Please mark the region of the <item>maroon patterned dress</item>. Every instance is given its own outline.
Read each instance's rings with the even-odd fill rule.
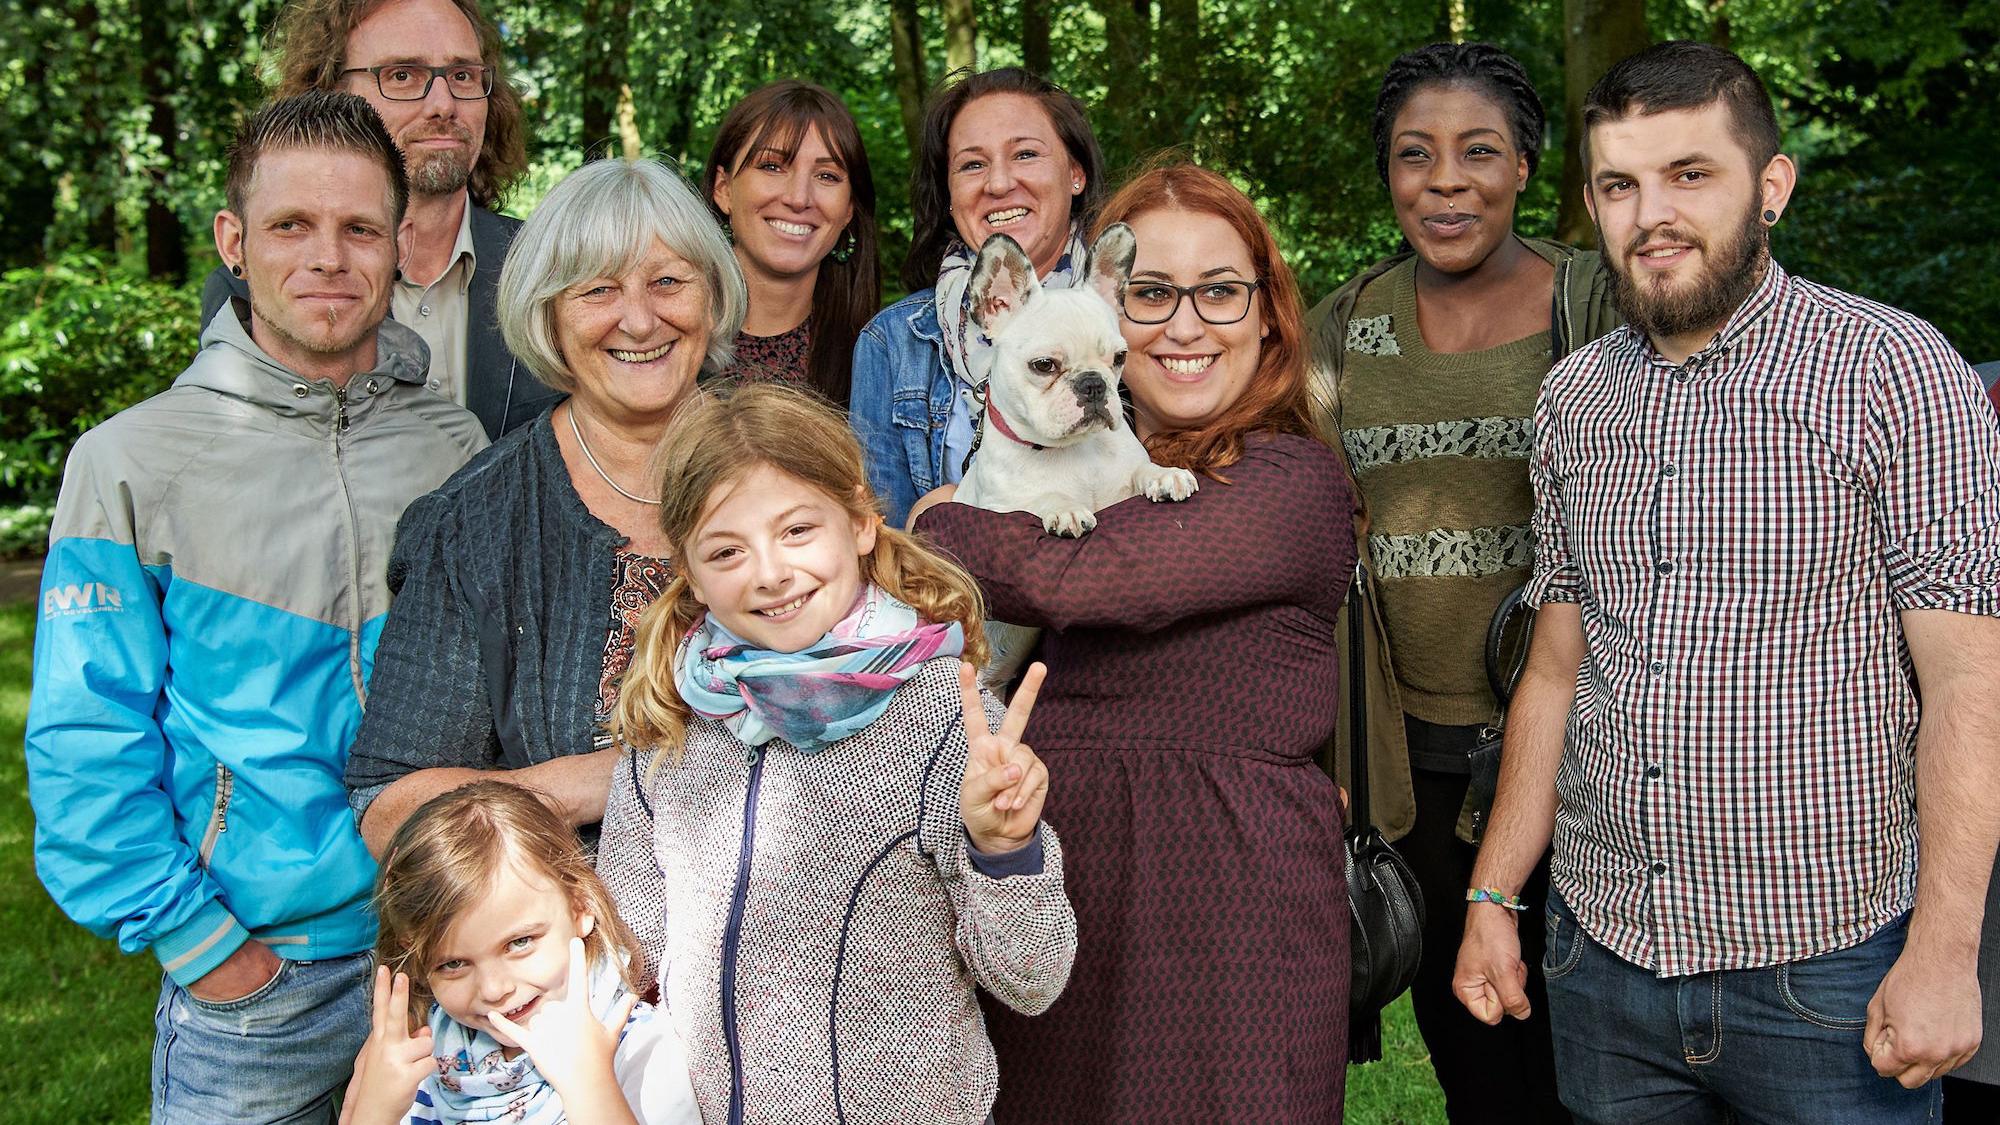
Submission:
[[[1096,530],[1074,541],[1044,534],[1037,518],[945,503],[923,514],[917,525],[979,578],[994,618],[1046,629],[1040,651],[1050,670],[1024,739],[1047,761],[1051,783],[1044,816],[1064,839],[1067,886],[1079,923],[1079,952],[1067,991],[1045,1015],[1026,1019],[991,1004],[986,1011],[1001,1070],[996,1119],[1003,1123],[1338,1122],[1345,1074],[1349,931],[1336,790],[1313,760],[1334,729],[1339,681],[1333,624],[1354,566],[1353,495],[1331,451],[1305,437],[1252,437],[1241,460],[1182,504],[1128,500],[1102,512]]]

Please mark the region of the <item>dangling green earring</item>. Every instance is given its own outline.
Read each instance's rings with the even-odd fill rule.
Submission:
[[[837,263],[845,264],[850,260],[858,247],[858,240],[851,227],[846,230],[842,242],[829,254]]]
[[[725,242],[733,246],[734,244],[734,234],[729,217],[725,215],[720,220],[720,229]]]

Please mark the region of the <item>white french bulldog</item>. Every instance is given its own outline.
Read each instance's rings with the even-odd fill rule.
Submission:
[[[995,511],[1029,511],[1040,517],[1049,533],[1075,538],[1095,528],[1095,511],[1140,493],[1155,501],[1182,501],[1198,490],[1197,479],[1189,470],[1155,465],[1125,418],[1119,387],[1126,348],[1118,326],[1118,300],[1134,261],[1136,238],[1122,222],[1107,229],[1091,249],[1085,281],[1071,288],[1043,288],[1022,248],[1007,235],[993,234],[982,247],[969,282],[970,316],[993,344],[983,354],[987,403],[976,453],[953,497],[956,501]],[[993,656],[981,679],[990,687],[1010,682],[1034,644],[1038,630],[992,622],[987,628]]]

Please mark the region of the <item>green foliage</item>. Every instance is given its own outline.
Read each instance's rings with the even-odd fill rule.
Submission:
[[[0,1069],[0,1118],[19,1123],[96,1122],[142,1123],[146,1118],[146,1090],[151,1051],[153,1001],[159,991],[160,971],[154,958],[122,956],[114,944],[96,938],[60,914],[34,874],[32,850],[33,821],[27,798],[22,742],[29,694],[34,608],[32,603],[0,606],[0,989],[13,999],[0,1012],[0,1041],[16,1047],[35,1044],[31,1059],[19,1053]]]
[[[1389,4],[1342,0],[1038,0],[1050,27],[1050,75],[1084,98],[1116,179],[1163,148],[1177,148],[1231,175],[1265,209],[1310,302],[1400,242],[1371,158],[1370,121],[1378,77],[1394,55],[1445,35],[1455,9],[1467,37],[1493,41],[1523,59],[1552,114],[1543,162],[1520,206],[1516,229],[1535,235],[1553,231],[1562,166],[1564,0],[1408,0]],[[2000,160],[2000,0],[1917,0],[1860,4],[1826,0],[1646,0],[1652,34],[1726,42],[1766,77],[1802,173],[1800,190],[1773,238],[1778,258],[1798,272],[1925,315],[1973,360],[2000,357],[2000,228],[1976,220]],[[214,258],[200,237],[220,197],[223,149],[236,120],[261,97],[266,35],[284,0],[66,0],[0,0],[0,24],[37,49],[0,60],[0,268],[85,249],[131,270],[142,257],[147,204],[166,202],[190,242],[197,277]],[[642,147],[676,161],[694,179],[723,113],[750,89],[781,76],[809,77],[840,93],[857,116],[878,184],[885,278],[896,277],[911,236],[907,197],[910,167],[891,47],[891,0],[828,5],[798,0],[486,0],[507,44],[509,72],[526,99],[532,168],[506,206],[524,216],[558,179],[610,140],[601,118],[585,136],[586,103],[602,108],[629,85]],[[52,400],[29,421],[13,409],[18,371],[0,377],[0,505],[47,499],[66,440],[92,422],[150,362],[172,370],[193,348],[189,332],[158,351],[128,341],[64,369],[71,386],[106,384],[105,396],[64,417]],[[1024,0],[976,3],[980,66],[1020,62]],[[942,78],[945,32],[942,0],[915,0],[928,84]],[[146,304],[111,265],[68,263],[46,277],[100,278],[108,307]],[[160,44],[180,81],[163,94],[142,88],[147,26]],[[24,314],[22,275],[7,276],[0,328]],[[154,130],[154,106],[165,104],[176,123],[170,165]],[[70,326],[43,312],[29,334]],[[182,298],[157,303],[161,318],[189,304]],[[85,362],[114,363],[93,376]]]
[[[0,505],[52,505],[69,445],[87,429],[122,409],[166,388],[195,353],[199,301],[192,290],[137,279],[94,256],[76,255],[41,268],[21,268],[0,275]]]

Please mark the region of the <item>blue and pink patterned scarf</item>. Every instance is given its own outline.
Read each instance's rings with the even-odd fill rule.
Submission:
[[[796,653],[761,649],[737,637],[708,615],[687,634],[677,659],[676,687],[694,713],[723,722],[745,745],[754,748],[781,738],[809,756],[868,726],[887,708],[894,692],[933,657],[960,655],[965,647],[960,623],[941,625],[921,620],[915,609],[870,584],[850,612],[819,641]]]

